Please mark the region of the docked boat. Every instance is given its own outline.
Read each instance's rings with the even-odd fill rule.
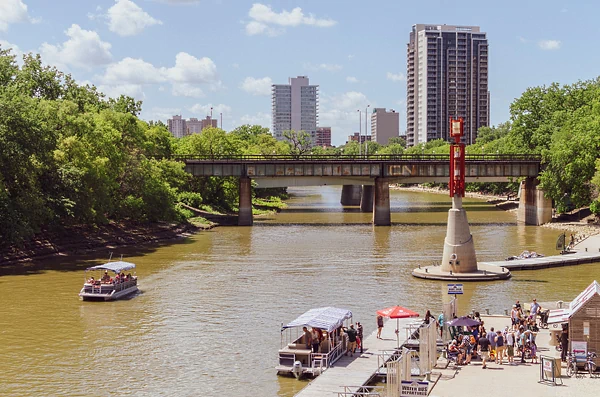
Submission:
[[[531,252],[526,250],[519,255],[517,256],[512,256],[508,257],[505,259],[506,261],[515,260],[525,259],[536,258],[544,257],[545,256],[534,251]]]
[[[346,334],[340,335],[340,329],[344,324],[348,325],[352,318],[352,311],[331,307],[323,307],[310,310],[285,326],[282,323],[281,336],[281,345],[279,351],[279,363],[276,367],[277,375],[292,375],[299,379],[306,376],[311,377],[317,376],[331,366],[343,355],[346,350],[347,339]],[[318,352],[314,352],[307,345],[306,337],[303,331],[303,326],[310,330],[315,329],[321,335]]]
[[[91,300],[96,300],[105,301],[121,299],[138,291],[138,282],[136,274],[131,275],[131,270],[135,268],[135,264],[129,262],[119,261],[115,261],[87,268],[85,272],[86,276],[84,284],[79,294],[84,301]],[[89,272],[93,272],[99,276],[96,278],[92,275],[88,278]],[[127,276],[124,272],[128,272]]]

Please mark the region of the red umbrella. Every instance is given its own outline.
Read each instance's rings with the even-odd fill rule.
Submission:
[[[384,317],[399,319],[402,318],[418,317],[419,314],[403,307],[399,306],[394,306],[379,310],[375,313]],[[399,346],[399,320],[397,320],[397,326],[396,330],[397,340]]]
[[[394,306],[388,308],[382,309],[377,311],[377,314],[386,317],[399,319],[400,318],[418,317],[419,314],[403,307],[399,306]]]

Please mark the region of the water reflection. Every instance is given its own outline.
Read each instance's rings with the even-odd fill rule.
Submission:
[[[428,206],[450,208],[450,198],[441,195],[391,191],[391,207],[408,211],[393,212],[391,227],[372,227],[372,214],[355,211],[340,212],[340,187],[294,188],[290,209],[268,218],[256,218],[254,227],[224,227],[200,233],[186,240],[157,247],[139,247],[114,253],[136,263],[142,293],[128,301],[109,303],[80,302],[76,297],[84,278],[81,269],[107,259],[108,252],[81,258],[58,258],[52,264],[35,263],[32,271],[22,270],[0,278],[0,385],[4,394],[21,396],[90,394],[89,384],[96,395],[120,394],[153,395],[264,395],[293,396],[306,383],[275,376],[281,323],[292,320],[310,308],[328,305],[350,308],[369,334],[375,329],[375,310],[398,304],[423,313],[428,309],[437,315],[448,298],[446,283],[412,278],[412,268],[441,260],[447,215],[445,211],[423,211]],[[527,302],[535,296],[540,300],[570,300],[589,284],[597,272],[595,264],[581,266],[519,272],[509,281],[465,284],[465,294],[459,297],[459,314],[465,314],[471,310],[501,312],[517,298]],[[478,200],[465,200],[469,217],[479,261],[498,260],[526,249],[548,254],[554,252],[557,230],[517,225],[515,212],[503,212]],[[118,384],[99,384],[99,374],[124,380]]]

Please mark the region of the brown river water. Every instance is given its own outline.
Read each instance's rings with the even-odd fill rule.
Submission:
[[[370,223],[371,215],[339,205],[341,187],[290,188],[293,196],[286,211],[255,221],[255,227],[220,227],[171,244],[116,250],[115,255],[137,264],[141,293],[131,299],[109,303],[81,302],[77,295],[84,279],[83,268],[107,260],[108,250],[89,257],[65,257],[25,266],[18,274],[3,275],[0,268],[0,396],[11,396],[293,396],[306,383],[275,375],[282,322],[288,322],[312,307],[335,306],[352,309],[355,321],[362,321],[367,335],[375,329],[375,310],[398,303],[423,314],[426,309],[439,314],[442,302],[448,299],[445,283],[412,278],[411,271],[420,264],[428,265],[441,259],[450,198],[442,194],[391,191],[392,227],[373,227]],[[600,275],[594,264],[516,273],[509,281],[465,284],[465,294],[458,299],[461,315],[473,309],[501,313],[516,299],[528,302],[535,296],[541,301],[570,300]],[[516,213],[501,211],[481,200],[464,199],[479,260],[499,260],[527,249],[553,256],[558,231],[539,227],[516,225]]]

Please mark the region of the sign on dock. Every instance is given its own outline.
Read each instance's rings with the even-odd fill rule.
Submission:
[[[448,284],[448,294],[456,295],[463,294],[463,284]]]
[[[428,382],[408,381],[403,380],[401,383],[400,393],[400,397],[408,397],[423,396],[427,396],[428,388]]]

